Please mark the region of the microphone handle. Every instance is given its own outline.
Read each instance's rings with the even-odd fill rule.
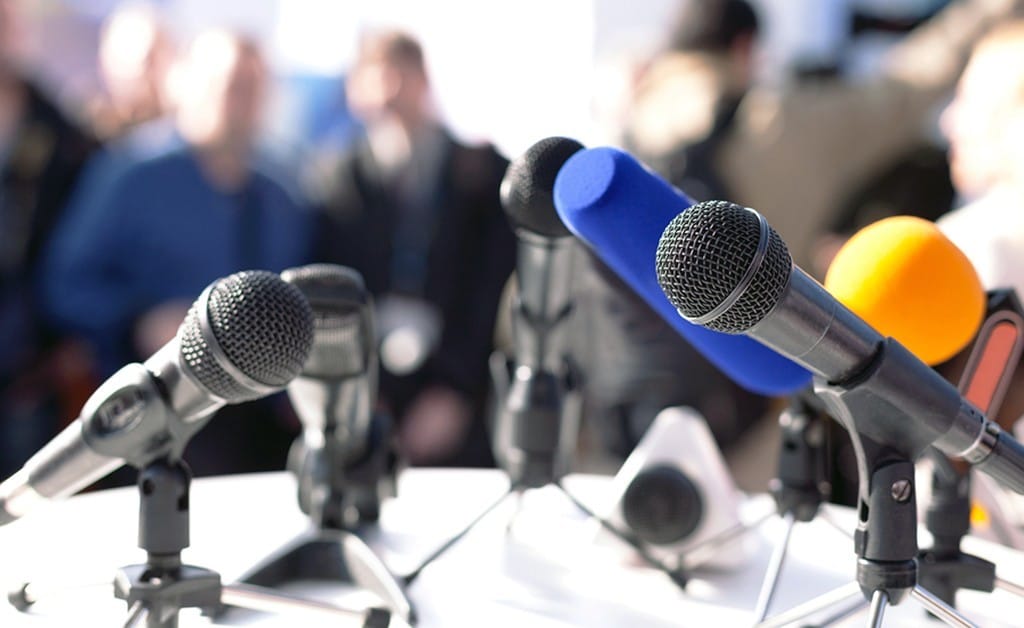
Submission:
[[[997,435],[992,433],[992,428],[999,429],[994,423],[990,423],[990,429],[986,432],[994,436],[991,452],[982,460],[974,464],[977,469],[984,472],[997,480],[1003,485],[1020,494],[1024,494],[1024,446],[1010,435],[1000,430]]]
[[[0,525],[23,516],[43,502],[68,496],[80,491],[123,465],[123,459],[104,456],[91,449],[83,435],[83,421],[79,418],[74,421],[37,453],[16,473],[0,485]]]

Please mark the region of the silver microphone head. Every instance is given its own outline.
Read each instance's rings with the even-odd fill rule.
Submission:
[[[784,242],[756,211],[725,201],[704,201],[682,212],[665,228],[656,252],[656,269],[658,281],[669,300],[684,318],[707,328],[731,334],[744,333],[765,318],[778,303],[787,284],[793,267],[792,259]]]
[[[373,349],[372,302],[361,275],[352,268],[331,264],[315,264],[286,270],[281,275],[283,280],[299,289],[309,302],[313,313],[313,342],[311,351],[302,371],[303,375],[322,378],[343,378],[365,373],[371,366],[371,353]]]
[[[283,388],[300,373],[310,352],[313,336],[313,316],[309,303],[296,287],[285,282],[276,274],[264,271],[243,271],[221,279],[210,285],[193,304],[177,333],[181,364],[193,379],[212,394],[228,403],[237,403],[258,398]]]

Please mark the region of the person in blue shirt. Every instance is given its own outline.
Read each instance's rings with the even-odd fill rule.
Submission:
[[[52,242],[41,289],[44,306],[52,322],[85,336],[95,348],[105,375],[128,362],[143,360],[173,338],[191,302],[215,279],[243,269],[281,270],[308,262],[311,215],[282,182],[255,165],[254,144],[260,124],[268,73],[258,47],[246,39],[220,30],[201,34],[191,46],[183,63],[183,84],[177,104],[176,125],[180,141],[163,152],[129,165],[89,195],[90,201],[74,207]],[[227,463],[231,452],[221,451],[209,465],[197,459],[197,474],[241,470]],[[287,441],[273,444],[274,455],[262,456],[250,447],[247,457],[271,468],[282,465]],[[194,447],[217,439],[196,438]]]

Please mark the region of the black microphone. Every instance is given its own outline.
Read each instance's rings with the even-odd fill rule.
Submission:
[[[303,431],[289,455],[289,468],[298,476],[300,508],[322,523],[339,526],[344,509],[345,493],[354,490],[347,470],[384,445],[380,426],[375,424],[378,368],[372,312],[372,299],[360,274],[355,269],[331,264],[314,264],[284,271],[281,278],[299,289],[309,302],[313,313],[313,341],[310,353],[301,374],[288,385],[288,396],[303,426]]]
[[[961,396],[958,390],[892,338],[885,338],[836,300],[829,292],[794,264],[784,242],[757,212],[728,202],[710,201],[698,204],[676,217],[665,229],[656,254],[657,279],[668,298],[686,320],[725,333],[746,334],[817,374],[818,387],[841,391],[865,411],[854,417],[835,416],[843,423],[877,443],[900,451],[913,460],[931,444],[950,456],[963,458],[1018,492],[1024,493],[1024,448]],[[862,480],[861,491],[868,490]]]
[[[514,485],[537,487],[552,482],[562,474],[560,452],[569,448],[561,435],[573,428],[563,421],[566,393],[571,384],[567,381],[570,376],[566,352],[566,323],[572,309],[571,286],[575,240],[558,215],[552,197],[555,179],[561,166],[583,146],[570,138],[550,137],[536,143],[509,166],[501,185],[502,204],[518,238],[517,280],[518,296],[513,306],[514,358],[511,365],[511,380],[498,403],[494,440],[495,457],[510,475]]]
[[[84,405],[81,415],[0,486],[0,526],[26,514],[42,502],[70,496],[127,463],[139,468],[162,455],[179,459],[188,441],[221,406],[259,398],[282,389],[302,370],[312,343],[312,312],[301,292],[271,272],[245,271],[217,280],[206,288],[190,308],[175,337],[143,364],[133,363],[122,368],[99,387]]]

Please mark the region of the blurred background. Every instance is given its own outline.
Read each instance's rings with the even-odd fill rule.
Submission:
[[[0,0],[0,273],[0,475],[6,476],[75,415],[96,384],[127,361],[143,359],[172,337],[189,303],[214,278],[249,266],[277,270],[312,261],[341,262],[362,272],[377,302],[382,356],[381,404],[397,417],[397,451],[415,464],[493,464],[486,438],[487,356],[504,335],[499,302],[514,264],[514,238],[498,204],[498,185],[507,163],[540,138],[553,135],[626,148],[697,200],[721,196],[760,209],[790,245],[797,262],[821,279],[831,257],[850,234],[884,216],[909,213],[934,220],[989,193],[992,179],[969,181],[968,157],[1005,164],[1022,90],[1021,30],[1006,29],[1002,69],[956,86],[977,42],[1021,11],[1015,0],[591,0],[488,2],[471,1],[191,0]],[[768,477],[759,428],[772,422],[778,403],[736,389],[670,332],[592,260],[580,285],[580,335],[611,330],[608,343],[580,341],[590,382],[616,381],[590,397],[591,448],[614,461],[626,455],[660,407],[687,403],[701,410],[749,489]],[[280,468],[298,423],[281,396],[214,420],[188,451],[197,475]],[[969,152],[965,139],[984,136],[1003,144]],[[976,103],[1002,101],[999,118]],[[1006,126],[982,129],[967,123],[998,120]],[[949,142],[959,148],[951,177]]]

